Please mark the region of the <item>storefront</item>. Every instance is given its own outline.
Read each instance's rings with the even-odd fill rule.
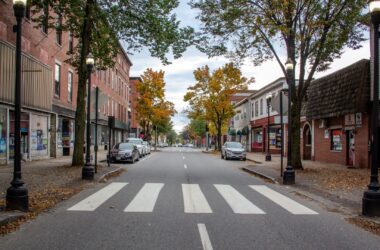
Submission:
[[[7,127],[8,129],[7,109],[3,108],[0,108],[0,165],[5,164],[6,164],[7,160],[7,151],[8,131]]]
[[[60,154],[64,156],[68,156],[71,155],[71,151],[73,150],[74,138],[75,133],[74,132],[74,120],[69,118],[61,117],[58,119],[57,140],[57,147]]]
[[[49,118],[48,116],[32,114],[31,112],[30,117],[30,152],[32,159],[41,159],[48,158],[49,156],[48,138]]]
[[[280,153],[281,149],[281,140],[282,142],[281,133],[281,125],[270,125],[269,136],[269,144],[270,152],[273,153]]]
[[[255,152],[263,152],[263,131],[262,127],[258,128],[254,128],[251,130],[252,138],[252,151]]]

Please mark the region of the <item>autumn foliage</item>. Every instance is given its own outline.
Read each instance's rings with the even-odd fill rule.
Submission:
[[[138,115],[138,119],[139,123],[143,129],[145,134],[145,139],[150,140],[151,136],[151,130],[154,125],[160,127],[165,125],[172,115],[173,116],[175,113],[174,105],[172,102],[165,100],[165,90],[164,71],[154,71],[151,69],[147,69],[141,76],[142,81],[137,84],[137,89],[139,97],[136,108]]]
[[[220,68],[219,68],[212,72],[207,65],[194,71],[194,76],[196,83],[188,88],[188,91],[184,97],[184,100],[190,104],[190,110],[188,110],[188,116],[192,119],[201,119],[209,122],[215,127],[218,140],[218,148],[221,149],[221,142],[222,130],[229,120],[234,114],[233,106],[230,97],[240,90],[246,90],[249,84],[253,82],[253,79],[248,79],[242,76],[241,71],[231,63],[229,63]]]

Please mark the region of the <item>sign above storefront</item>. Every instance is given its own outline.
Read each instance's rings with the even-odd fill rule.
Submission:
[[[280,120],[281,116],[275,116],[274,118],[275,124],[279,124],[282,122]],[[288,117],[287,116],[283,116],[283,124],[287,124],[288,122]]]

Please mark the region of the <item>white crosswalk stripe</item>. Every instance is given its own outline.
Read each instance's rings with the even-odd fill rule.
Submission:
[[[289,198],[263,185],[250,185],[251,188],[263,195],[288,211],[293,214],[300,215],[302,214],[307,215],[318,214],[318,213],[308,208]]]
[[[214,184],[215,187],[228,204],[235,213],[240,214],[265,214],[265,212],[256,206],[247,199],[231,186],[229,185],[222,185]]]
[[[121,183],[115,182],[108,185],[102,189],[85,199],[68,209],[70,211],[93,211],[110,198],[128,184],[129,183]]]
[[[137,194],[131,202],[125,209],[124,211],[127,212],[152,212],[153,210],[159,194],[161,190],[164,185],[163,183],[146,183]]]
[[[153,212],[161,191],[165,184],[163,183],[145,183],[125,209],[124,212],[137,212],[148,213]],[[258,207],[245,197],[236,189],[230,185],[218,184],[213,185],[235,214],[265,214],[267,213]],[[265,185],[248,185],[251,189],[288,211],[290,213],[296,215],[317,215],[317,212],[272,189]],[[213,212],[199,184],[181,184],[184,209],[184,213],[189,214],[211,214]],[[68,211],[94,211],[128,184],[125,182],[115,182],[108,185],[69,208]]]
[[[212,211],[209,205],[198,184],[182,184],[182,188],[184,205],[184,212],[187,213],[212,213]]]

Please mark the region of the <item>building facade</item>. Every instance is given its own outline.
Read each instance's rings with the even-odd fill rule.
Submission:
[[[369,60],[361,60],[345,68],[319,79],[313,81],[308,90],[307,101],[305,108],[305,116],[302,122],[301,141],[301,153],[303,159],[309,159],[317,161],[340,164],[360,168],[368,168],[370,165],[369,161],[370,157],[369,147],[370,123],[370,64]]]
[[[70,53],[77,44],[70,32],[59,32],[44,26],[37,28],[30,18],[30,11],[28,8],[22,26],[22,120],[21,124],[22,152],[24,160],[42,159],[72,154],[75,135],[75,119],[78,77],[74,67],[65,62],[70,58]],[[15,68],[15,43],[16,35],[13,31],[13,27],[16,23],[13,10],[13,2],[10,0],[0,1],[0,164],[7,164],[13,157],[13,119]],[[115,141],[121,141],[127,128],[128,121],[129,71],[132,64],[120,45],[120,51],[116,59],[116,64],[114,68],[102,73],[98,71],[92,75],[93,86],[99,86],[107,100],[107,104],[102,104],[99,109],[101,114],[115,116]],[[105,141],[101,131],[98,137],[100,142]],[[107,82],[99,77],[108,78]],[[102,124],[107,126],[107,122]]]
[[[130,113],[130,129],[130,137],[139,137],[140,133],[142,131],[138,121],[138,114],[136,109],[139,96],[137,89],[137,84],[143,80],[139,77],[130,77],[130,102],[129,102],[131,109],[129,115]]]

